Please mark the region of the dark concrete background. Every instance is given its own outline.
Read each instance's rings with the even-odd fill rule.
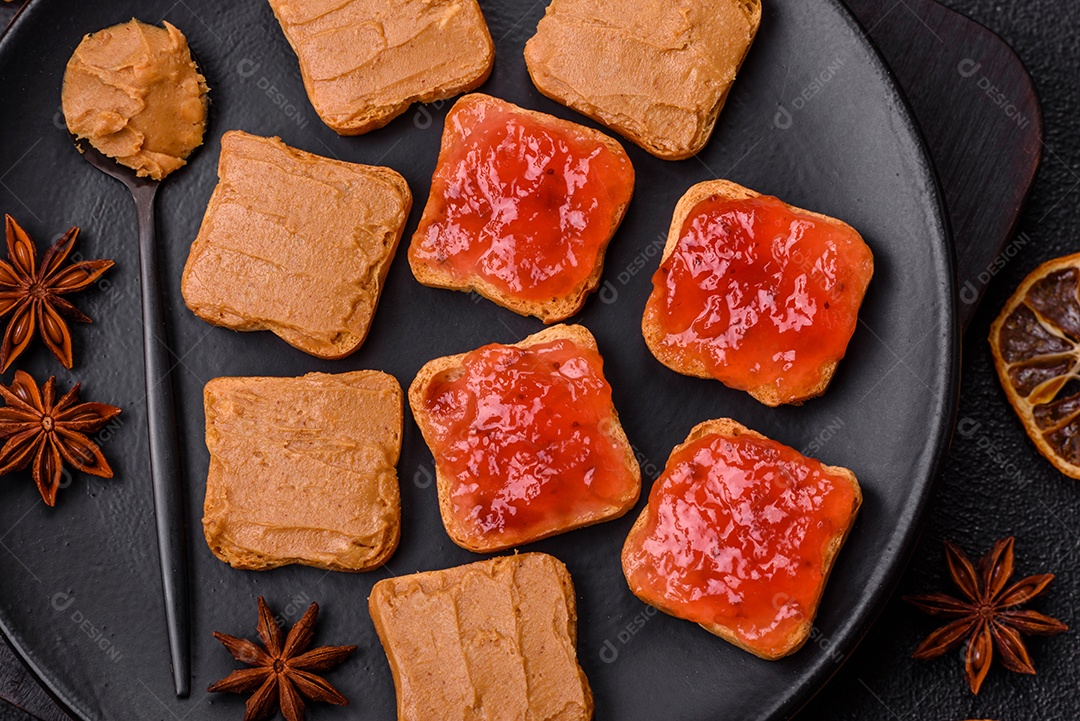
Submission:
[[[961,425],[935,490],[924,532],[898,591],[858,651],[820,695],[799,715],[799,721],[826,719],[868,721],[874,719],[1041,721],[1080,718],[1080,662],[1075,632],[1047,639],[1036,639],[1028,646],[1039,675],[1030,677],[1012,674],[995,665],[977,698],[966,689],[960,650],[934,662],[911,661],[910,652],[937,624],[900,600],[901,595],[937,590],[953,592],[944,567],[941,540],[952,539],[976,558],[1002,536],[1016,535],[1017,575],[1047,572],[1058,574],[1046,595],[1031,606],[1075,626],[1079,621],[1073,607],[1080,596],[1080,483],[1062,476],[1036,452],[1008,405],[996,379],[986,339],[990,323],[1016,285],[1041,261],[1080,250],[1080,47],[1080,7],[1071,0],[1034,0],[1003,2],[992,0],[946,0],[945,4],[968,15],[1000,34],[1018,53],[1033,76],[1041,98],[1045,121],[1044,157],[1019,229],[1029,239],[989,284],[987,294],[965,338],[960,413]],[[0,721],[27,721],[30,717],[0,703]],[[890,12],[909,12],[903,0]]]

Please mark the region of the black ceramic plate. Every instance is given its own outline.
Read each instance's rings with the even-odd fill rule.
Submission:
[[[330,676],[354,703],[349,712],[317,707],[315,718],[392,719],[395,697],[390,672],[365,607],[371,585],[388,574],[447,567],[480,559],[452,544],[441,527],[429,453],[409,419],[400,463],[404,538],[386,569],[356,576],[296,567],[264,573],[236,572],[214,558],[202,540],[200,520],[208,455],[203,442],[202,384],[216,375],[286,375],[376,367],[394,374],[405,387],[424,361],[495,341],[514,342],[542,326],[479,299],[417,285],[400,250],[369,338],[359,352],[337,363],[314,360],[267,333],[240,334],[207,326],[183,307],[179,287],[181,269],[213,187],[221,133],[233,128],[280,137],[299,148],[352,161],[389,165],[405,175],[416,197],[406,243],[426,198],[447,103],[412,109],[385,129],[357,138],[340,138],[321,124],[306,100],[294,58],[265,2],[190,0],[34,0],[0,44],[0,209],[18,218],[41,243],[75,223],[82,227],[81,254],[117,260],[103,286],[78,298],[96,323],[75,329],[76,369],[68,373],[39,346],[19,362],[41,378],[55,373],[64,387],[81,379],[85,397],[124,407],[121,423],[97,438],[118,472],[111,481],[75,475],[53,510],[42,505],[27,472],[0,479],[0,626],[38,675],[75,716],[86,719],[237,719],[243,699],[200,692],[236,665],[210,635],[212,630],[252,636],[259,593],[293,621],[311,599],[324,604],[319,641],[359,644],[360,653]],[[699,157],[671,164],[627,145],[639,174],[635,198],[608,254],[602,289],[577,318],[596,334],[625,427],[639,454],[647,489],[673,447],[700,420],[728,415],[772,437],[857,473],[866,495],[862,513],[832,576],[810,644],[779,663],[758,660],[686,622],[655,613],[628,593],[617,553],[639,507],[624,518],[531,545],[567,562],[579,593],[579,655],[596,695],[597,720],[776,719],[792,714],[821,686],[855,645],[889,592],[912,540],[953,416],[958,360],[950,246],[938,189],[918,132],[886,69],[838,0],[770,0],[761,29],[708,147]],[[798,408],[768,409],[741,393],[667,371],[648,354],[638,326],[673,207],[687,186],[720,176],[848,221],[862,232],[875,253],[876,271],[851,348],[826,396]],[[135,16],[150,22],[169,20],[184,30],[212,88],[212,114],[206,144],[159,194],[159,223],[184,446],[193,595],[193,696],[186,701],[174,698],[165,637],[149,486],[134,210],[126,188],[85,164],[71,147],[58,108],[65,61],[83,34]],[[496,70],[483,91],[586,124],[584,118],[540,96],[527,77],[521,49],[544,11],[543,1],[482,2],[497,48]]]

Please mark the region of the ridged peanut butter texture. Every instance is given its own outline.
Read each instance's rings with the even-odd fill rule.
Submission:
[[[576,604],[572,581],[566,567],[554,557],[538,552],[484,560],[464,566],[382,580],[374,586],[369,601],[371,616],[388,657],[397,691],[399,721],[435,721],[441,719],[473,719],[487,721],[587,721],[592,717],[593,701],[588,682],[578,663],[576,651]]]
[[[405,180],[391,169],[332,160],[288,147],[279,140],[231,130],[223,136],[218,172],[219,179],[183,272],[182,293],[189,308],[207,322],[240,331],[269,330],[300,350],[322,358],[339,358],[356,351],[367,335],[387,273],[411,207],[411,195]]]
[[[660,158],[683,159],[699,152],[709,139],[734,79],[756,34],[761,19],[761,0],[553,0],[524,49],[528,70],[537,88],[544,94],[612,128]]]
[[[316,112],[327,125],[342,135],[361,134],[385,125],[415,102],[429,102],[450,97],[477,87],[489,77],[494,60],[494,46],[477,0],[269,0],[284,33],[297,56],[306,91]]]
[[[298,378],[238,377],[213,379],[205,387],[206,441],[210,454],[203,523],[206,540],[214,555],[236,568],[261,570],[298,563],[336,571],[362,571],[381,566],[396,549],[400,534],[400,500],[396,469],[400,452],[403,423],[403,393],[394,377],[374,370],[337,374],[312,373]]]
[[[207,112],[207,85],[192,58],[185,36],[174,26],[165,21],[163,29],[134,20],[84,36],[67,64],[62,91],[62,107],[69,131],[119,163],[135,170],[138,176],[160,180],[183,165],[189,154],[202,144]]]

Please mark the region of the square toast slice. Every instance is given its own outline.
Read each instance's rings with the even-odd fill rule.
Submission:
[[[339,374],[311,373],[298,378],[224,377],[212,380],[205,386],[206,442],[210,454],[203,522],[205,538],[214,555],[238,569],[264,570],[297,563],[335,571],[367,571],[383,565],[396,549],[400,535],[400,502],[396,467],[400,453],[403,425],[403,393],[395,378],[379,371],[356,371]]]
[[[809,639],[822,595],[837,556],[851,530],[863,499],[855,473],[843,467],[823,465],[728,418],[705,421],[694,427],[684,442],[673,449],[665,468],[653,486],[648,503],[628,534],[622,553],[623,570],[632,592],[646,603],[673,616],[690,620],[735,646],[770,661],[795,653]],[[779,466],[777,471],[746,468],[762,461]],[[720,476],[712,475],[710,461],[720,468]],[[731,462],[730,487],[723,474]]]
[[[666,344],[666,335],[660,319],[659,290],[654,281],[654,288],[643,314],[642,331],[647,347],[658,361],[673,371],[694,377],[719,380],[727,385],[744,390],[759,402],[771,407],[787,404],[797,405],[824,394],[833,378],[850,340],[845,341],[841,351],[815,368],[815,380],[798,388],[779,388],[776,383],[765,382],[749,387],[734,386],[700,357],[690,357],[679,344]],[[712,197],[734,201],[761,198],[763,194],[725,179],[716,179],[692,185],[677,203],[660,260],[661,267],[678,248],[686,221],[699,204]],[[863,239],[853,227],[836,218],[780,202],[784,209],[801,217],[848,235],[862,258],[853,267],[859,280],[847,286],[843,293],[852,296],[854,309],[850,318],[845,318],[853,330],[873,272],[873,255]],[[763,367],[768,367],[772,358],[754,359]],[[833,314],[841,314],[842,308],[834,300]],[[747,318],[739,321],[747,327],[753,325]],[[837,324],[836,317],[821,322]],[[764,322],[765,314],[760,314],[757,322]],[[755,288],[754,292],[761,292],[764,288]],[[830,264],[838,265],[835,259]]]
[[[669,0],[643,3],[638,0],[552,0],[525,49],[526,63],[534,84],[543,94],[615,130],[657,157],[672,160],[687,158],[699,152],[708,141],[738,71],[754,39],[761,20],[761,0]]]
[[[433,455],[441,515],[448,534],[457,545],[476,552],[494,552],[620,517],[632,508],[640,495],[641,475],[636,455],[621,425],[600,367],[587,365],[589,356],[602,364],[594,336],[583,326],[559,324],[510,345],[493,344],[471,352],[435,359],[421,368],[407,392],[412,413]],[[481,379],[475,391],[457,389],[439,398],[437,406],[430,406],[431,392],[445,382],[470,381],[469,360],[488,350],[515,351],[520,349],[532,355],[510,353],[494,362],[512,369],[524,364],[526,370],[515,377],[515,393],[525,385],[538,390],[547,413],[544,417],[531,416],[532,400],[516,401],[510,391]],[[545,428],[573,425],[582,433],[577,443],[545,437],[542,442],[528,437],[541,425]],[[568,342],[553,360],[539,353],[562,340]],[[580,400],[595,391],[603,406],[599,411]],[[460,451],[466,445],[473,449],[462,466]],[[462,400],[462,392],[476,394],[476,403]],[[447,432],[441,425],[444,418],[452,419],[453,428]],[[597,450],[582,457],[581,447],[588,444]],[[476,475],[475,468],[486,469],[488,474]],[[470,408],[488,409],[468,415]],[[554,395],[571,388],[565,397]],[[599,385],[608,390],[589,390]]]
[[[217,184],[184,268],[181,289],[188,307],[206,322],[239,331],[270,330],[294,347],[320,358],[335,359],[349,355],[362,345],[370,326],[413,200],[404,178],[391,169],[332,160],[288,147],[277,138],[266,138],[232,130],[223,136]]]
[[[417,102],[430,102],[451,97],[478,87],[489,77],[494,61],[494,47],[485,19],[476,0],[269,0],[287,40],[297,55],[306,92],[315,110],[325,124],[342,135],[357,135],[382,127]]]
[[[369,598],[370,613],[387,656],[397,690],[398,721],[435,721],[482,717],[486,721],[519,721],[523,719],[558,719],[562,721],[588,721],[593,715],[593,700],[588,681],[576,658],[577,621],[575,592],[568,570],[558,559],[543,553],[528,553],[481,561],[463,566],[382,580],[375,585]]]
[[[521,107],[478,92],[459,98],[447,115],[431,191],[409,248],[409,264],[418,282],[429,287],[474,292],[520,315],[533,315],[549,325],[576,315],[600,282],[606,250],[621,223],[632,198],[636,172],[620,142],[595,129]]]

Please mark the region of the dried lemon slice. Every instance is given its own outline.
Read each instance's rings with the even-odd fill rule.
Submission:
[[[1010,298],[991,328],[989,338],[999,378],[1010,402],[1039,451],[1057,468],[1070,477],[1080,479],[1080,297],[1080,253],[1045,262],[1032,272]]]

